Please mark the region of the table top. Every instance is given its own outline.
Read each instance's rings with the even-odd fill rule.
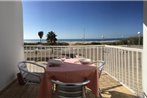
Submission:
[[[64,59],[66,60],[62,63],[61,64],[60,66],[52,67],[47,66],[47,71],[56,72],[66,72],[64,71],[68,72],[79,71],[91,70],[95,70],[96,69],[96,65],[91,63],[89,64],[82,64],[78,61],[80,60],[76,58],[72,59]],[[48,64],[49,66],[49,63]]]
[[[49,67],[49,62],[46,68],[46,71],[40,85],[40,88],[39,93],[37,98],[52,98],[52,93],[51,89],[53,85],[52,86],[51,80],[54,79],[60,80],[60,81],[69,83],[82,82],[86,79],[90,80],[90,83],[86,86],[91,89],[96,96],[100,95],[98,93],[99,88],[98,81],[98,71],[95,64],[82,64],[80,63],[78,58],[73,58],[75,59],[65,59],[65,61],[58,67]]]

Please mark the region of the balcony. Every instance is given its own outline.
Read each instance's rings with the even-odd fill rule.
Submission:
[[[92,45],[88,46],[87,45],[73,46],[34,46],[27,46],[27,44],[24,48],[25,52],[25,59],[30,61],[45,62],[49,59],[65,57],[70,58],[76,57],[77,56],[86,58],[90,58],[93,62],[98,60],[102,60],[106,61],[105,70],[103,71],[109,75],[109,76],[118,81],[119,81],[119,83],[126,87],[134,93],[135,95],[140,96],[142,95],[142,49],[132,48],[123,47],[117,46],[99,45],[99,46]]]
[[[126,88],[119,83],[119,82],[115,80],[107,74],[105,73],[103,73],[101,78],[100,81],[100,85],[102,89],[103,92],[102,93],[103,98],[137,98],[136,95],[131,92]],[[20,86],[16,80],[15,82],[1,93],[0,94],[0,98],[36,98],[38,92],[39,86],[40,85],[32,85]],[[95,96],[88,88],[87,91],[87,98],[95,98]]]
[[[90,58],[93,62],[98,60],[102,60],[106,61],[106,66],[105,64],[104,72],[100,80],[100,86],[102,90],[102,93],[103,97],[110,98],[135,98],[138,96],[142,96],[142,49],[133,48],[129,48],[117,46],[99,45],[93,45],[87,46],[89,45],[71,46],[44,46],[38,45],[40,46],[29,45],[25,45],[24,48],[25,59],[29,61],[35,61],[39,63],[41,63],[45,62],[49,59],[59,58],[64,57],[68,58],[72,58],[77,56],[86,58]],[[19,98],[35,98],[38,90],[39,85],[35,86],[34,85],[29,87],[25,86],[26,87],[21,86],[15,81],[11,86],[3,91],[0,95],[0,98],[14,98],[12,97]],[[88,98],[94,98],[94,96],[90,90],[88,90]],[[29,67],[31,71],[36,71],[34,70],[41,71],[38,69]],[[31,90],[32,94],[30,96],[30,92]],[[16,95],[13,94],[15,93]]]

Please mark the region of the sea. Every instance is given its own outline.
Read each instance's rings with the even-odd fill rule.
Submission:
[[[57,42],[113,42],[118,41],[124,39],[122,38],[105,38],[103,39],[58,39]],[[35,43],[40,42],[40,40],[41,39],[24,39],[24,43]],[[41,40],[42,42],[46,42],[46,39],[43,39]]]

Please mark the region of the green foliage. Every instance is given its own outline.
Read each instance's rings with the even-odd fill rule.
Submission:
[[[60,42],[56,43],[56,45],[69,45],[69,43],[63,42]]]
[[[87,43],[83,42],[85,43],[81,42],[82,43],[79,42],[74,44],[75,45],[101,45],[101,43],[97,42],[93,42]]]
[[[102,45],[143,45],[143,37],[141,36],[139,37],[131,37],[123,39],[119,41],[113,42],[106,42],[100,44]]]
[[[38,45],[38,43],[24,43],[24,45]]]
[[[99,42],[91,42],[92,45],[101,45],[101,43]]]
[[[55,45],[57,40],[56,36],[58,36],[54,33],[56,32],[51,31],[49,33],[48,31],[47,38],[48,39],[46,39],[48,43],[48,44],[53,45]]]
[[[54,45],[70,45],[68,43],[64,42],[59,42],[58,44],[58,42]],[[24,45],[40,45],[40,42],[36,43],[24,43]],[[42,43],[42,45],[45,45],[46,46],[50,44],[46,43]]]
[[[140,37],[132,37],[119,41],[118,44],[123,45],[143,45],[143,37],[142,36]]]

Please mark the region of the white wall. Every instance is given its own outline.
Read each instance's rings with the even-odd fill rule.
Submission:
[[[23,60],[23,25],[22,10],[22,6],[21,1],[17,2],[15,1],[16,2],[9,0],[11,1],[0,1],[0,91],[10,83],[16,78],[16,73],[18,72],[17,63],[21,60]]]
[[[144,1],[144,18],[143,31],[143,38],[144,36],[143,43],[143,69],[142,67],[143,71],[143,89],[146,94],[147,94],[147,1]]]

